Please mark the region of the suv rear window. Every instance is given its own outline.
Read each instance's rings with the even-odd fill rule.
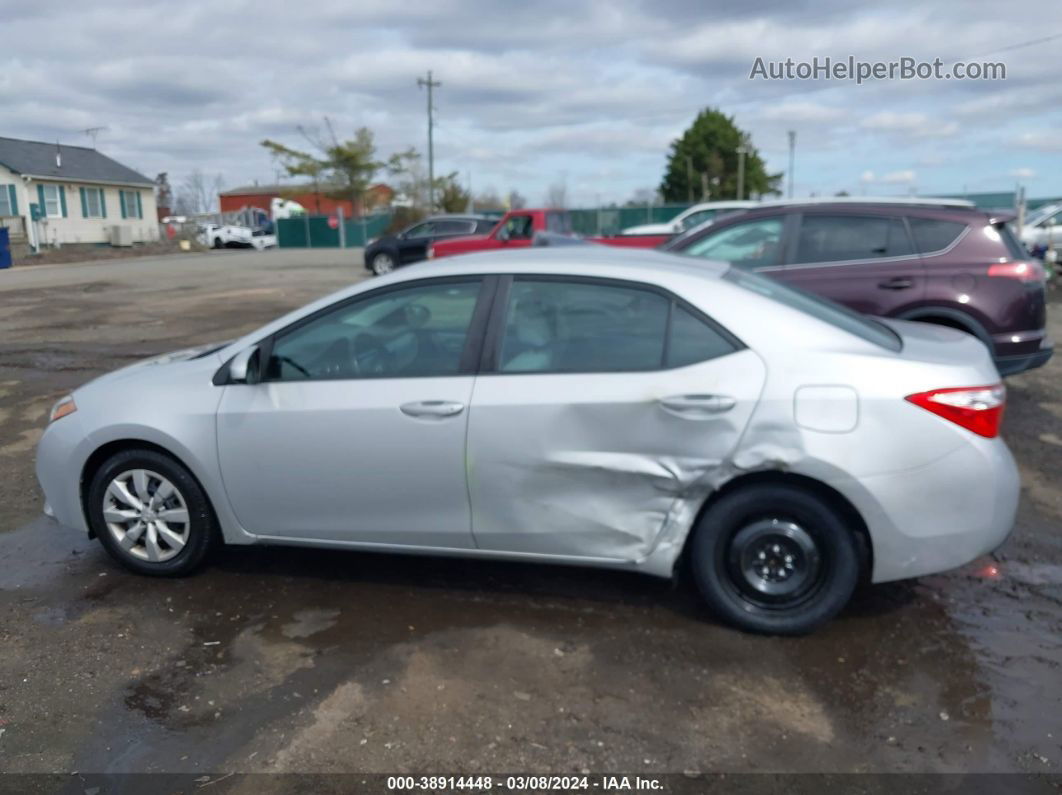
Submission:
[[[730,268],[722,277],[743,288],[767,297],[784,305],[802,312],[878,346],[894,352],[902,351],[902,342],[898,334],[884,324],[827,299],[784,285],[777,281],[757,274]]]
[[[921,253],[928,253],[940,251],[947,248],[953,243],[966,228],[966,224],[959,222],[917,217],[908,217],[908,221],[916,246]]]

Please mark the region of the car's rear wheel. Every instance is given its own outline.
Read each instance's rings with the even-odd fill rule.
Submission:
[[[792,635],[808,633],[836,615],[846,605],[860,577],[860,556],[854,532],[835,509],[812,491],[789,485],[760,484],[738,489],[720,497],[701,517],[692,540],[690,563],[698,587],[711,609],[728,623],[757,633]]]
[[[181,576],[192,572],[202,563],[218,537],[216,521],[205,493],[187,469],[171,458],[154,450],[134,449],[119,452],[107,459],[93,475],[86,499],[88,518],[96,535],[109,554],[122,565],[137,573],[158,576]]]
[[[395,266],[395,261],[393,256],[387,252],[378,252],[373,257],[371,261],[371,269],[374,274],[378,276],[393,272]]]

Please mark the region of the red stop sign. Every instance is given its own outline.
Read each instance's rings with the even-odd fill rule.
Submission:
[[[337,229],[339,224],[337,216],[328,216],[328,224],[329,228],[333,229]]]

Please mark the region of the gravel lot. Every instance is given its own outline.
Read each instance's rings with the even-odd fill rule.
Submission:
[[[98,546],[40,516],[41,496],[33,474],[34,448],[53,400],[101,372],[168,350],[239,335],[317,296],[364,277],[359,252],[225,252],[0,271],[0,769],[9,772],[382,772],[775,771],[1062,772],[1062,356],[1043,369],[1011,379],[1005,435],[1022,468],[1024,491],[1016,532],[996,557],[941,576],[864,589],[844,614],[816,636],[792,640],[751,637],[722,627],[703,611],[689,583],[580,569],[302,550],[227,550],[199,576],[177,581],[144,580],[116,568]],[[1062,341],[1062,299],[1056,289],[1049,312],[1054,339]]]

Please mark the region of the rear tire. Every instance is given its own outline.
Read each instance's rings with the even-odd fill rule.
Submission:
[[[860,556],[854,532],[829,504],[810,491],[795,486],[762,484],[746,487],[721,496],[704,514],[695,529],[690,556],[691,571],[701,593],[711,609],[725,621],[744,630],[763,634],[796,635],[808,633],[833,618],[848,602],[860,576]]]
[[[199,484],[186,468],[167,455],[148,449],[132,449],[119,452],[107,459],[93,475],[86,497],[86,513],[92,529],[108,553],[120,564],[135,573],[152,576],[185,576],[201,565],[219,538],[217,523],[209,501]]]

